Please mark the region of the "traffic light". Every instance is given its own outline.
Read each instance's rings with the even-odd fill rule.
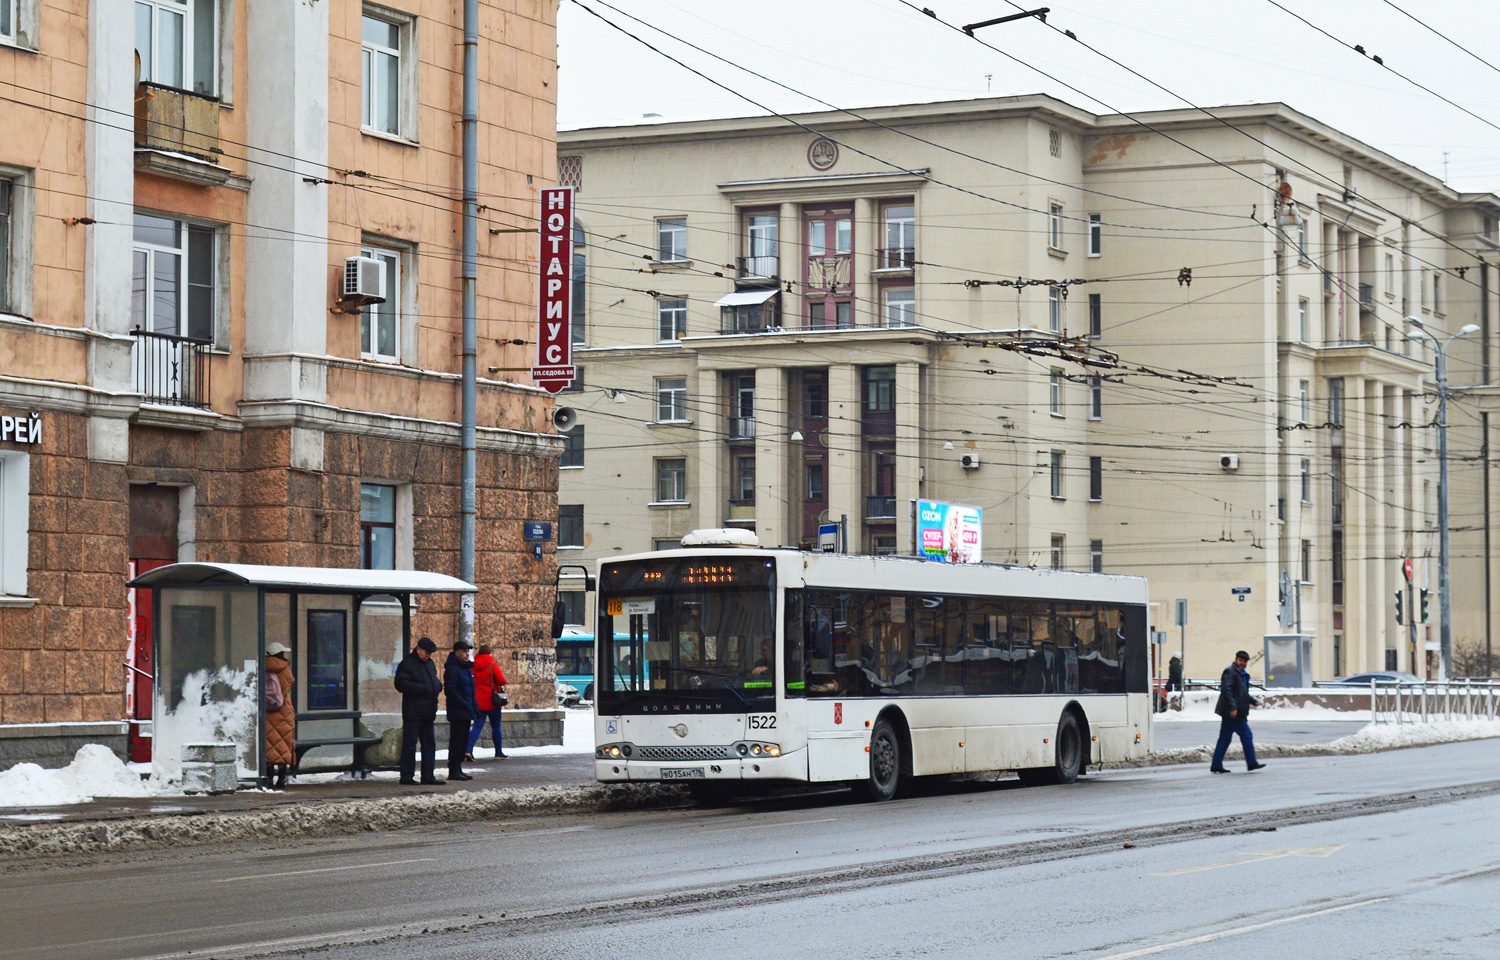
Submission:
[[[1404,590],[1397,590],[1395,593],[1395,618],[1398,625],[1404,625]]]
[[[1430,590],[1426,588],[1420,588],[1420,622],[1425,623],[1429,621],[1428,611]]]

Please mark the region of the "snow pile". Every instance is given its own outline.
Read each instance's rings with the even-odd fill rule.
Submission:
[[[87,744],[80,748],[74,759],[67,767],[57,770],[48,770],[32,763],[20,764],[0,774],[0,807],[38,807],[84,803],[96,797],[145,797],[150,793],[138,774],[132,773],[114,753],[100,744]]]
[[[1361,709],[1350,711],[1339,710],[1313,703],[1287,704],[1275,693],[1268,694],[1257,690],[1252,693],[1263,705],[1252,710],[1250,718],[1253,725],[1256,721],[1357,721],[1369,719],[1368,698],[1366,695]],[[1218,695],[1218,691],[1190,691],[1181,695],[1183,703],[1183,710],[1170,710],[1155,714],[1154,722],[1219,722],[1214,710]]]
[[[595,747],[594,713],[591,707],[575,707],[565,709],[563,743],[559,745],[507,748],[506,755],[531,756],[593,754]]]
[[[257,744],[258,713],[256,707],[257,673],[224,667],[214,672],[198,671],[189,674],[183,683],[181,699],[173,709],[159,711],[153,722],[152,782],[159,788],[181,783],[181,749],[187,743],[232,742],[238,746],[239,776],[249,778],[256,776],[258,765],[246,751]]]

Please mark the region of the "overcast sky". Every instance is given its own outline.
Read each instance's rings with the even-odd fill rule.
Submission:
[[[1047,24],[1072,31],[1081,39],[1198,106],[1279,101],[1441,177],[1447,152],[1448,183],[1463,191],[1500,191],[1500,73],[1428,30],[1423,23],[1500,68],[1500,3],[1495,0],[1277,0],[1284,6],[1482,118],[1471,117],[1262,0],[1041,0],[1051,8]],[[978,36],[1020,60],[1021,64],[893,0],[607,0],[618,10],[811,96],[845,107],[1045,92],[1096,113],[1183,107],[1177,99],[1040,23],[1023,21],[983,29]],[[559,23],[559,126],[565,128],[647,122],[646,113],[671,121],[767,113],[660,56],[584,11],[574,0],[561,0]],[[691,49],[593,0],[580,2],[740,93],[781,112],[826,109],[811,99],[767,83]],[[918,0],[948,22],[962,25],[1016,12],[1006,0]]]

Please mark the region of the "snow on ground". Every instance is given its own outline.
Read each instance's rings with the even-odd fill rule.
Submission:
[[[1257,690],[1252,693],[1257,699],[1272,705],[1252,709],[1250,716],[1252,725],[1258,721],[1369,721],[1370,710],[1343,711],[1316,704],[1303,704],[1292,706],[1275,706],[1277,694],[1264,694]],[[1218,691],[1190,691],[1182,694],[1183,710],[1170,710],[1155,714],[1155,722],[1219,722],[1214,710],[1218,695]]]
[[[0,807],[28,807],[66,805],[86,802],[96,797],[146,797],[151,792],[138,774],[130,771],[111,750],[99,744],[87,744],[80,748],[72,762],[66,768],[49,770],[32,763],[22,763],[0,773]]]

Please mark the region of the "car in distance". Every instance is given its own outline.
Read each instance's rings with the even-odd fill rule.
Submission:
[[[1331,681],[1329,685],[1339,685],[1368,687],[1372,681],[1378,684],[1418,684],[1424,682],[1412,673],[1396,671],[1376,671],[1352,675]]]

